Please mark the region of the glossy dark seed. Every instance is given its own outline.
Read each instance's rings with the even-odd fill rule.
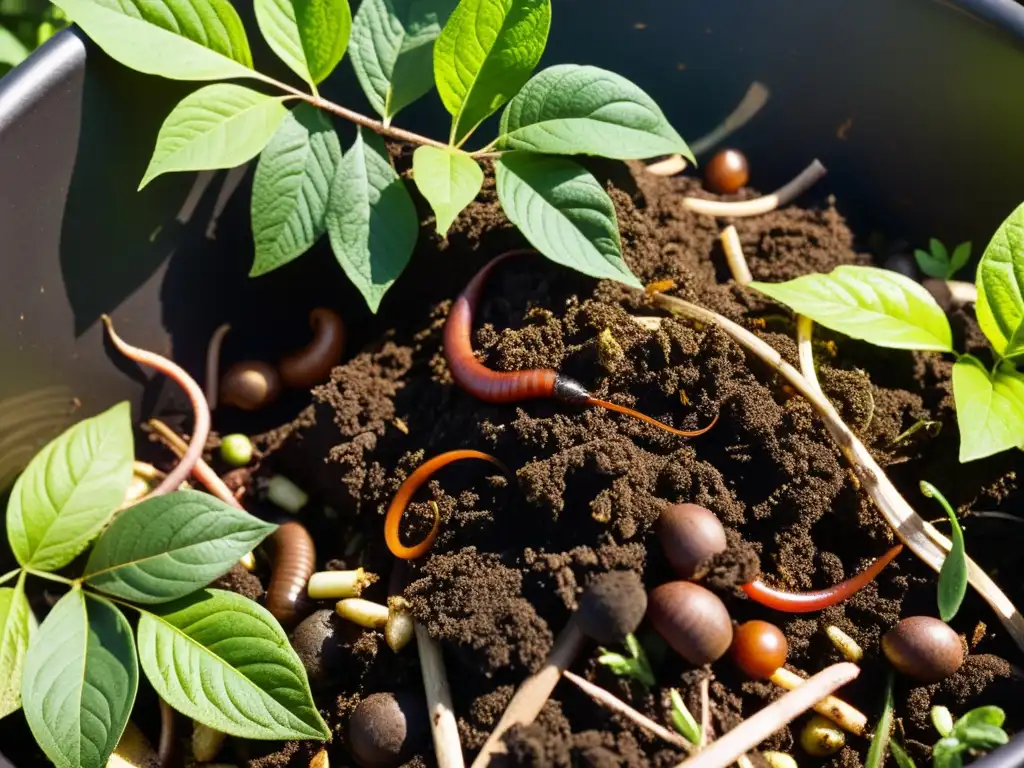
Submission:
[[[749,179],[749,169],[747,160],[742,153],[734,149],[726,149],[720,151],[713,156],[706,166],[704,175],[705,185],[708,190],[720,194],[731,194],[736,192],[746,185]]]
[[[774,625],[764,621],[753,620],[744,623],[735,629],[731,652],[733,660],[742,671],[753,679],[767,679],[785,663],[788,651],[788,643],[782,631]]]
[[[717,596],[701,586],[689,582],[677,581],[662,585],[652,590],[649,596],[648,615],[655,629],[676,652],[692,664],[700,666],[715,661],[729,650],[733,637],[733,627],[727,609]]]
[[[947,624],[936,618],[923,616],[916,616],[903,619],[883,636],[881,643],[883,651],[897,671],[920,682],[931,683],[943,680],[956,672],[964,661],[964,650],[960,638]]]
[[[668,506],[661,514],[656,525],[657,534],[666,556],[676,573],[684,579],[698,579],[705,575],[709,559],[727,549],[727,542],[724,527],[712,511],[695,504],[685,503]]]

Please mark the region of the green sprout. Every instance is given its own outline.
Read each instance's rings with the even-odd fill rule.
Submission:
[[[958,245],[951,255],[940,240],[931,237],[928,251],[917,249],[914,253],[915,259],[922,272],[930,277],[938,279],[949,280],[966,265],[970,258],[972,247],[972,243],[968,241]]]
[[[943,707],[933,707],[931,715],[933,723],[942,738],[933,746],[932,753],[933,768],[961,768],[964,764],[964,754],[976,756],[1008,743],[1008,736],[1002,727],[1005,720],[1005,713],[1001,708],[994,706],[982,706],[970,711],[953,723],[948,710]]]
[[[655,686],[655,679],[649,662],[642,646],[632,633],[625,638],[625,644],[630,656],[609,651],[604,648],[600,648],[601,655],[597,661],[611,670],[616,676],[631,677],[647,687]]]
[[[670,689],[670,696],[671,705],[670,718],[673,726],[682,736],[695,745],[700,743],[702,735],[700,727],[684,703],[677,689]]]
[[[927,497],[936,499],[944,509],[950,520],[952,526],[951,547],[950,551],[944,560],[938,578],[938,603],[940,615],[943,621],[949,622],[957,613],[966,593],[968,581],[965,546],[962,529],[955,512],[944,496],[932,485],[925,481],[920,481],[921,492]]]

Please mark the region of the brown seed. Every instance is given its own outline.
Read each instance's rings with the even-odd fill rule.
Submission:
[[[752,679],[768,679],[778,669],[784,665],[788,651],[788,643],[782,631],[774,625],[764,621],[752,620],[745,623],[736,628],[731,649],[732,657],[739,668]]]
[[[351,660],[351,653],[345,646],[359,638],[362,631],[342,619],[332,609],[320,609],[304,619],[292,632],[290,638],[291,644],[305,667],[310,684],[315,689],[321,689],[333,683],[343,670],[346,663]]]
[[[639,576],[633,571],[611,571],[596,577],[588,586],[580,601],[577,619],[583,632],[599,643],[607,645],[624,642],[626,636],[636,630],[643,618],[647,607],[647,597]]]
[[[657,534],[666,556],[675,572],[684,579],[698,579],[706,575],[708,562],[713,556],[726,550],[727,542],[724,528],[715,514],[709,510],[696,504],[685,503],[668,506],[660,515],[656,525]]]
[[[425,704],[417,695],[403,692],[398,694],[386,693],[375,693],[362,700],[353,713],[349,723],[349,734],[350,746],[357,763],[364,768],[390,768],[398,765],[409,758],[420,745],[428,729]]]
[[[701,586],[689,582],[677,581],[662,585],[652,590],[649,596],[648,615],[655,629],[670,646],[691,664],[701,665],[716,661],[728,650],[733,638],[732,622],[725,606],[717,596]]]
[[[964,659],[964,651],[959,636],[945,623],[933,617],[916,616],[903,619],[883,636],[881,643],[885,655],[896,669],[907,676],[924,683],[934,683],[949,677],[959,669]]]
[[[232,366],[222,376],[220,386],[220,399],[224,404],[233,406],[243,410],[257,410],[268,405],[276,399],[281,392],[282,384],[279,373],[273,366],[261,361],[243,361]]]
[[[742,153],[734,149],[724,149],[715,154],[706,166],[704,178],[707,189],[718,194],[732,194],[741,189],[749,179],[749,169],[747,160]]]

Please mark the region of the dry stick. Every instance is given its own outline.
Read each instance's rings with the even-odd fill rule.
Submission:
[[[464,764],[462,749],[452,705],[450,690],[440,647],[421,623],[415,622],[415,630],[418,650],[425,689],[435,749],[435,757],[439,768],[463,768]]]
[[[742,347],[773,368],[817,410],[844,457],[851,465],[861,483],[899,539],[916,555],[938,572],[951,546],[949,539],[919,516],[901,495],[867,449],[843,421],[831,403],[773,348],[746,329],[716,313],[680,299],[656,293],[652,298],[659,307],[675,314],[717,326],[729,335]],[[981,568],[968,556],[967,561],[969,582],[995,612],[1020,649],[1024,652],[1024,618],[1010,600]]]
[[[817,703],[814,707],[815,711],[831,720],[849,732],[862,736],[867,726],[867,717],[853,706],[836,697],[828,696]],[[770,678],[773,683],[788,691],[793,691],[805,683],[805,679],[783,667],[776,670]]]
[[[845,662],[831,666],[809,679],[797,689],[787,693],[724,735],[701,752],[678,765],[677,768],[725,768],[735,762],[743,755],[812,707],[819,701],[858,676],[861,670],[855,665]]]
[[[673,732],[642,714],[604,689],[567,670],[563,672],[563,677],[569,680],[603,706],[628,718],[639,727],[648,731],[675,746],[689,753],[694,752],[694,746],[683,737]]]
[[[802,194],[827,173],[825,168],[816,158],[810,165],[791,181],[771,194],[750,200],[732,202],[692,197],[685,197],[683,203],[688,209],[700,214],[719,217],[747,217],[765,214],[788,203]]]
[[[720,143],[754,117],[765,106],[771,92],[761,83],[755,81],[749,88],[741,101],[730,115],[716,128],[690,145],[692,153],[696,156],[704,153]],[[669,176],[682,172],[687,166],[687,161],[679,153],[647,166],[645,170],[656,175]]]
[[[699,748],[704,749],[707,745],[709,741],[710,711],[709,689],[710,677],[705,677],[701,682],[700,688],[701,704],[701,731]]]
[[[586,638],[574,616],[562,631],[552,648],[541,669],[529,677],[521,684],[473,763],[471,768],[484,768],[495,754],[504,754],[507,750],[501,738],[508,729],[517,724],[528,725],[534,721],[564,672],[573,662],[584,645]]]
[[[212,335],[208,345],[206,359],[206,397],[211,411],[216,409],[218,400],[220,374],[219,373],[221,350],[224,338],[231,328],[230,324],[224,323],[217,328]]]
[[[128,358],[151,367],[173,379],[187,394],[193,407],[195,423],[191,440],[186,451],[177,465],[146,498],[152,498],[176,490],[189,475],[201,457],[210,431],[211,423],[210,411],[204,395],[198,384],[181,368],[170,360],[155,353],[132,346],[123,341],[115,332],[110,317],[104,313],[101,318],[115,347]]]
[[[796,315],[796,332],[800,370],[807,382],[821,398],[825,397],[818,381],[814,364],[812,339],[813,335],[813,319],[802,315]]]
[[[210,493],[227,504],[239,509],[245,509],[239,501],[219,476],[201,457],[195,464],[192,470],[194,477],[205,486]],[[159,419],[150,419],[146,424],[167,447],[181,458],[186,448],[185,442],[172,429]]]
[[[730,271],[735,281],[741,285],[746,285],[751,282],[753,278],[746,261],[736,228],[731,224],[721,232],[720,238]]]

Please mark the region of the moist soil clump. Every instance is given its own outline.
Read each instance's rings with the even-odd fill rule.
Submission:
[[[936,615],[935,574],[905,550],[876,580],[846,602],[818,613],[792,615],[760,608],[737,587],[757,576],[790,590],[819,589],[847,578],[892,547],[894,536],[862,491],[811,406],[718,330],[666,317],[635,291],[613,282],[594,280],[533,255],[503,262],[487,283],[471,335],[478,358],[495,371],[553,368],[585,384],[595,396],[640,410],[678,428],[696,430],[719,418],[713,429],[697,438],[680,438],[618,413],[539,400],[497,406],[480,401],[454,384],[442,352],[442,328],[455,295],[487,260],[524,242],[500,211],[489,175],[482,196],[461,215],[443,242],[426,225],[412,263],[367,333],[295,422],[259,438],[262,460],[252,484],[257,498],[264,477],[278,471],[298,482],[314,500],[298,516],[315,533],[320,567],[363,567],[383,577],[363,594],[378,602],[403,591],[416,617],[444,649],[463,746],[470,756],[482,745],[520,681],[539,668],[590,579],[609,570],[634,570],[648,589],[673,578],[651,527],[666,504],[690,502],[712,509],[726,526],[729,549],[714,559],[705,583],[724,600],[734,621],[761,618],[779,625],[789,640],[788,666],[808,676],[842,659],[824,632],[835,624],[863,646],[862,675],[840,695],[877,721],[888,668],[879,648],[879,637],[905,615]],[[942,519],[941,508],[919,495],[918,480],[933,481],[961,510],[1010,508],[1019,497],[1020,452],[960,466],[948,357],[880,349],[815,328],[815,356],[822,388],[909,500],[928,519]],[[625,260],[644,284],[673,280],[671,293],[715,310],[755,332],[797,365],[793,318],[788,311],[730,280],[718,238],[720,222],[685,210],[682,196],[702,193],[693,179],[658,179],[632,167],[602,176],[616,206]],[[563,681],[535,723],[508,733],[508,762],[533,766],[670,766],[684,757]],[[898,680],[896,714],[909,750],[919,759],[938,738],[926,717],[931,704],[946,704],[956,715],[982,703],[1004,706],[1010,732],[1022,727],[1021,684],[1009,662],[1016,651],[989,609],[971,591],[952,625],[970,644],[969,660],[950,680],[924,688]],[[644,624],[637,633],[654,666],[655,688],[613,675],[590,648],[573,669],[660,722],[668,723],[668,689],[679,689],[692,712],[700,713],[700,683],[709,679],[711,735],[718,736],[781,694],[772,684],[746,680],[726,657],[704,669],[689,668]],[[872,264],[830,199],[735,222],[755,280],[779,281],[845,264]],[[395,655],[376,632],[338,638],[337,683],[315,695],[335,737],[327,747],[332,764],[351,765],[346,723],[360,700],[374,693],[423,690],[414,645]],[[460,447],[491,453],[511,470],[508,476],[484,462],[460,462],[442,469],[417,495],[403,519],[402,540],[412,545],[429,532],[436,502],[441,532],[427,557],[398,566],[383,542],[384,512],[402,481],[427,458]],[[1020,605],[1024,586],[1013,574],[1013,551],[998,539],[1018,535],[1014,522],[965,517],[968,549]],[[319,746],[251,743],[234,747],[238,763],[252,768],[305,767]],[[952,318],[957,348],[978,343],[973,313],[960,309]],[[868,740],[849,735],[847,747],[821,765],[860,766]],[[796,743],[803,718],[768,742],[806,762]],[[245,573],[225,579],[227,587],[259,594]],[[906,431],[922,419],[941,423],[940,433]],[[659,328],[642,327],[633,316],[662,317]],[[409,764],[432,765],[434,756],[425,748]],[[409,152],[394,150],[400,169],[409,167]]]

